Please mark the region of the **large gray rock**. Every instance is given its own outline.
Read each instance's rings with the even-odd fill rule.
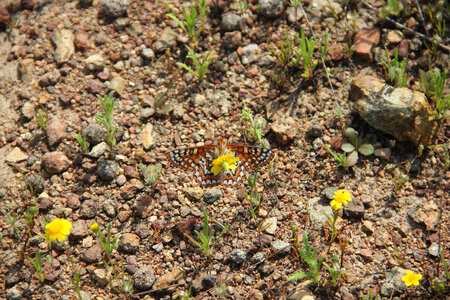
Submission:
[[[353,79],[349,96],[356,103],[355,108],[359,115],[368,123],[375,128],[392,135],[399,141],[409,141],[417,146],[421,144],[425,146],[429,145],[433,143],[438,126],[437,121],[433,120],[434,112],[423,93],[411,90],[407,88],[395,88],[387,84],[382,80],[372,76],[362,75]]]

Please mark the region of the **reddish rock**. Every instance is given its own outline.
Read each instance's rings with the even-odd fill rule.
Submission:
[[[102,251],[103,251],[102,247],[98,244],[95,244],[87,250],[82,253],[81,255],[81,259],[86,262],[88,263],[92,263],[96,262],[100,260],[102,256]]]
[[[64,138],[66,134],[66,130],[67,126],[63,121],[56,117],[53,117],[48,123],[46,130],[49,146],[52,147],[56,145]]]
[[[7,28],[9,25],[11,16],[10,15],[10,14],[6,8],[0,8],[0,28]]]
[[[81,203],[78,195],[73,194],[68,198],[67,203],[66,203],[68,207],[74,209],[78,209],[80,207]]]
[[[290,117],[286,117],[288,118],[282,119],[277,120],[271,124],[271,130],[275,135],[277,140],[280,144],[285,145],[293,141],[298,131],[297,126],[298,128],[298,121],[296,118]]]
[[[138,250],[140,242],[140,241],[139,237],[135,234],[131,233],[125,233],[120,237],[119,242],[119,251],[126,253],[134,253]]]
[[[133,167],[131,166],[125,166],[124,169],[124,175],[128,178],[139,178],[140,176],[139,172]]]
[[[409,41],[405,39],[401,41],[398,47],[398,53],[399,57],[408,57],[409,49]]]
[[[355,51],[356,55],[365,60],[372,61],[372,48],[378,44],[380,40],[380,29],[376,27],[372,28],[363,28],[355,35],[354,40],[354,44],[356,48]]]
[[[338,61],[342,59],[343,59],[344,55],[344,47],[340,44],[330,49],[328,53],[329,58],[333,61]]]
[[[345,140],[346,139],[341,136],[334,138],[331,143],[331,147],[335,150],[340,150],[345,141]]]
[[[132,214],[132,211],[128,210],[124,211],[120,211],[117,215],[118,220],[122,223],[125,223],[129,218]]]
[[[60,263],[57,259],[53,259],[51,264],[48,262],[45,263],[42,269],[42,271],[44,275],[46,280],[53,282],[57,280],[61,274],[62,272],[62,270],[60,268],[61,264]]]
[[[88,234],[88,228],[86,224],[85,220],[78,220],[72,223],[73,227],[71,229],[71,237],[73,237],[75,239],[79,239],[87,236]]]
[[[63,153],[59,151],[54,151],[56,152],[49,152],[44,155],[42,159],[43,165],[46,171],[50,174],[56,174],[61,173],[67,170],[71,164],[71,162],[64,153]]]
[[[77,49],[85,51],[86,50],[90,48],[89,41],[86,35],[82,33],[79,33],[75,35],[75,37],[74,42]]]

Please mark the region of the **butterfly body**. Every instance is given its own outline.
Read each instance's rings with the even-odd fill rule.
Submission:
[[[224,140],[220,139],[216,145],[207,145],[196,147],[177,149],[171,151],[167,153],[167,157],[170,163],[175,166],[188,171],[194,171],[194,180],[204,187],[210,187],[219,185],[223,185],[227,187],[234,187],[241,183],[245,178],[246,171],[250,171],[268,164],[274,157],[272,150],[248,145],[232,144],[226,144]],[[219,157],[231,153],[239,159],[235,164],[236,168],[228,170],[223,170],[219,173],[215,175],[212,169],[214,160]]]

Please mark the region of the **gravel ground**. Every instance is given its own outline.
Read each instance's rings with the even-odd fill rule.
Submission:
[[[448,71],[448,50],[438,46],[435,54],[427,48],[425,38],[397,28],[393,23],[381,19],[364,1],[304,1],[298,11],[277,0],[250,0],[246,9],[240,9],[237,1],[206,1],[209,10],[197,44],[166,14],[171,12],[183,21],[182,6],[191,2],[175,1],[82,0],[76,1],[36,0],[1,0],[0,13],[0,211],[1,252],[0,298],[10,299],[177,299],[190,291],[191,299],[359,299],[371,291],[382,299],[443,299],[449,296],[449,275],[440,294],[433,287],[433,281],[445,278],[443,263],[449,264],[449,171],[443,167],[449,150],[444,147],[432,147],[420,152],[414,140],[395,142],[396,132],[376,130],[358,114],[350,95],[354,77],[368,75],[385,80],[382,61],[385,50],[399,49],[400,56],[407,57],[407,71],[411,77],[406,88],[419,91],[419,71],[436,67]],[[172,167],[165,154],[172,149],[216,143],[221,137],[233,144],[258,145],[242,115],[244,101],[256,119],[265,120],[262,132],[276,156],[271,166],[260,168],[255,186],[261,197],[261,205],[255,209],[245,195],[251,191],[247,181],[234,188],[220,187],[204,188],[194,181],[193,172]],[[313,55],[318,65],[311,76],[302,77],[303,67],[284,66],[276,57],[287,35],[302,31],[322,43],[328,30],[327,78],[317,47]],[[343,169],[322,145],[326,144],[339,153],[348,127],[354,128],[361,137],[376,135],[375,155],[361,156],[355,166]],[[302,279],[287,281],[297,270],[310,271],[306,260],[299,255],[305,231],[310,245],[327,264],[345,273],[334,283],[328,270],[322,265],[318,281]],[[114,151],[104,142],[105,130],[94,116],[102,110],[97,96],[115,91],[114,121],[118,126]],[[421,1],[422,18],[414,1],[403,1],[410,12],[393,19],[413,30],[431,37],[434,29],[425,8],[426,1]],[[50,250],[45,239],[44,219],[48,221],[63,217],[74,224],[66,241],[55,241]],[[330,202],[338,188],[351,192],[352,200],[338,212],[336,240],[329,242],[332,232],[323,213],[332,214]],[[215,56],[202,82],[176,63],[193,64],[187,57],[189,44],[203,60],[209,51]],[[211,255],[207,255],[189,239],[203,230],[203,208],[209,214],[209,225],[215,230]],[[112,235],[118,237],[118,247],[107,256],[89,226],[97,221],[103,233],[110,223]],[[139,164],[163,167],[155,186],[145,183]],[[437,129],[432,144],[449,144],[449,120]],[[402,279],[408,269],[423,275],[419,286],[406,287]],[[44,256],[42,283],[31,261],[38,251]],[[28,235],[24,214],[37,205],[38,210]],[[84,132],[90,145],[84,154],[74,135]],[[132,280],[133,293],[124,292],[124,278]],[[75,290],[73,275],[80,270],[79,296]],[[44,129],[38,124],[36,112],[48,121]],[[16,217],[16,230],[8,221],[7,215]],[[381,10],[382,1],[366,1]],[[166,92],[164,100],[155,106],[156,98]],[[409,176],[403,183],[400,176]],[[347,53],[346,46],[355,48]]]

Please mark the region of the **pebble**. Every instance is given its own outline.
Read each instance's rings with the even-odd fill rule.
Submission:
[[[88,37],[83,33],[78,33],[75,35],[74,42],[74,43],[77,49],[84,51],[88,50],[90,48],[89,41]]]
[[[95,217],[96,218],[98,201],[94,199],[89,199],[84,201],[83,201],[80,207],[79,214],[80,217],[82,218],[91,219]]]
[[[374,150],[374,155],[383,159],[388,160],[391,158],[392,152],[391,148],[379,148]]]
[[[160,35],[157,41],[153,43],[152,47],[155,52],[162,52],[166,50],[167,48],[171,48],[176,45],[176,43],[177,33],[170,28],[171,27],[166,27]]]
[[[29,157],[29,155],[21,150],[19,147],[15,147],[6,157],[6,161],[12,163],[16,163],[27,160]]]
[[[276,255],[279,256],[283,256],[289,254],[291,250],[291,244],[288,243],[280,240],[276,240],[272,242],[271,243],[271,247],[276,251]]]
[[[274,235],[278,227],[277,223],[278,221],[276,217],[273,217],[266,219],[261,222],[261,228],[264,229],[265,232],[269,234]]]
[[[376,27],[372,28],[363,28],[356,34],[354,38],[355,50],[356,55],[365,60],[370,61],[372,60],[372,48],[378,44],[380,40],[380,29]]]
[[[41,76],[39,80],[39,85],[43,87],[53,86],[54,85],[60,80],[61,76],[60,72],[58,70],[54,70],[52,71],[47,73]]]
[[[343,206],[343,209],[344,215],[350,218],[359,219],[363,218],[365,212],[364,207],[364,206],[361,200],[357,198],[352,198],[352,201],[349,201],[348,204]]]
[[[99,158],[107,151],[108,147],[106,143],[104,142],[102,142],[94,146],[88,154],[91,157],[95,158]]]
[[[187,188],[189,189],[185,190],[185,193],[188,198],[194,201],[200,201],[202,198],[204,194],[204,193],[203,189],[197,186],[198,187]]]
[[[226,258],[228,262],[238,265],[242,264],[246,259],[247,254],[248,253],[240,249],[237,249],[228,254]]]
[[[111,200],[106,200],[108,201],[103,201],[102,206],[103,210],[107,216],[111,218],[115,217],[116,213],[117,202],[116,204],[115,201]]]
[[[313,224],[314,229],[319,230],[320,230],[327,219],[324,213],[328,214],[330,217],[332,214],[332,209],[330,205],[329,206],[329,201],[324,201],[320,198],[314,198],[308,201],[308,210],[310,213],[310,220],[311,224]]]
[[[284,9],[284,5],[283,0],[259,0],[258,2],[257,9],[258,13],[264,16],[269,17],[276,17],[280,15],[283,11]]]
[[[92,94],[96,95],[101,93],[104,87],[104,85],[101,81],[94,79],[88,81],[88,92],[90,92]]]
[[[221,190],[216,188],[214,188],[209,190],[204,194],[203,198],[206,203],[211,204],[212,204],[221,198],[223,195]]]
[[[153,271],[150,267],[145,266],[140,268],[139,268],[133,276],[133,278],[134,286],[139,290],[149,290],[153,285],[156,279],[156,278]]]
[[[306,133],[306,136],[313,139],[321,137],[323,134],[323,128],[321,125],[315,124],[311,126]]]
[[[116,161],[108,160],[104,160],[99,162],[97,168],[97,172],[96,172],[99,176],[101,180],[106,181],[111,181],[115,179],[117,174],[116,173],[119,167],[119,166]]]
[[[55,60],[57,64],[61,64],[68,61],[75,52],[74,37],[73,33],[67,29],[55,29],[53,36],[53,42],[55,43],[56,47],[54,55],[55,56]]]
[[[299,7],[296,8],[289,6],[286,10],[287,17],[289,22],[292,23],[294,23],[301,20],[304,16],[304,14],[303,10]]]
[[[145,48],[141,51],[141,55],[144,59],[149,60],[153,59],[155,56],[155,55],[154,51],[150,48]]]
[[[82,251],[81,258],[82,260],[88,263],[94,263],[100,261],[101,257],[102,259],[102,254],[103,250],[101,246],[99,244],[95,244],[92,246],[83,252]]]
[[[32,79],[32,74],[34,70],[34,60],[29,58],[26,58],[21,61],[18,66],[18,71],[20,78],[22,81],[23,82],[30,82]]]
[[[386,38],[388,42],[388,43],[393,44],[397,44],[401,42],[404,38],[404,37],[401,31],[399,30],[389,30],[388,32],[387,30]]]
[[[116,18],[123,16],[127,14],[127,10],[130,4],[130,0],[102,0],[100,3],[100,8],[102,11],[107,17]]]
[[[151,148],[156,145],[155,135],[153,130],[153,126],[151,123],[147,123],[143,129],[140,134],[140,138],[142,142],[143,147],[147,150]]]
[[[112,90],[116,91],[118,94],[122,96],[126,85],[126,80],[119,76],[117,77],[113,77],[108,86],[109,89]]]
[[[243,20],[241,16],[228,12],[230,13],[226,13],[222,18],[221,26],[224,31],[232,31],[239,30],[241,25],[242,25]]]
[[[251,63],[255,61],[259,58],[261,54],[261,50],[259,46],[256,44],[252,43],[242,48],[242,56],[241,60],[242,64],[246,65]]]
[[[288,117],[283,119],[279,119],[273,122],[270,127],[271,131],[274,133],[277,140],[280,144],[285,145],[293,141],[296,136],[298,133],[298,128],[299,120],[295,118],[291,117]]]
[[[108,271],[102,268],[97,268],[92,272],[92,276],[97,283],[102,286],[106,286],[108,284],[110,275]]]
[[[119,243],[118,247],[119,251],[126,253],[136,253],[139,247],[140,241],[139,237],[135,234],[131,233],[124,233],[119,239]]]
[[[59,151],[54,151],[56,152],[47,152],[42,158],[42,162],[45,169],[49,174],[57,174],[61,173],[65,171],[70,167],[71,163],[71,162],[64,153],[63,153]]]
[[[180,282],[185,279],[186,275],[184,271],[181,268],[175,267],[172,271],[166,274],[165,274],[158,278],[153,286],[153,289],[158,290],[158,289],[162,289],[174,284]]]
[[[49,196],[45,193],[43,193],[45,188],[45,181],[43,177],[39,174],[31,174],[27,176],[26,175],[26,179],[27,185],[31,186],[31,187],[33,190],[33,194],[40,194],[38,198],[42,198],[46,196],[48,197]]]
[[[80,239],[86,237],[88,234],[88,227],[85,220],[79,220],[72,222],[71,234],[70,237],[76,239]]]
[[[46,133],[49,145],[52,147],[56,145],[65,137],[66,133],[67,126],[63,121],[56,117],[53,117],[48,123],[46,127]]]
[[[92,54],[94,55],[90,55],[85,61],[87,69],[91,71],[101,71],[105,67],[106,61],[104,57],[102,55],[98,54]]]
[[[224,35],[222,44],[226,49],[230,50],[234,50],[241,46],[242,44],[242,33],[239,31],[234,31],[232,32],[226,32]],[[222,68],[223,70],[221,71],[226,71],[225,69],[229,67],[225,64]],[[220,61],[215,64],[223,63]]]
[[[104,141],[106,134],[106,130],[100,125],[96,123],[95,123],[88,125],[88,126],[85,131],[86,131],[86,139],[90,145],[91,147],[96,145]]]
[[[23,294],[21,290],[20,290],[15,286],[11,288],[6,290],[6,299],[11,300],[22,300],[22,294]]]

